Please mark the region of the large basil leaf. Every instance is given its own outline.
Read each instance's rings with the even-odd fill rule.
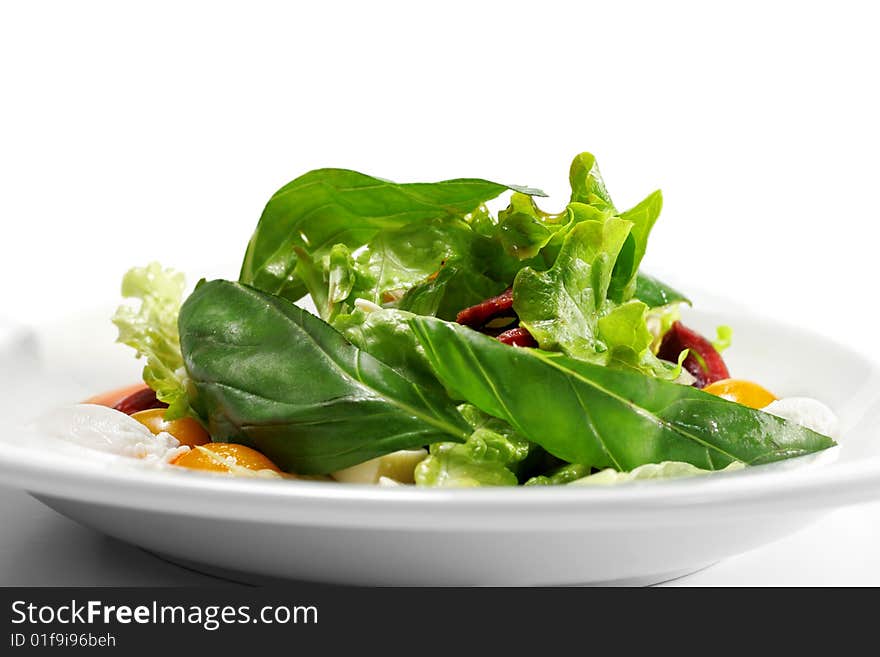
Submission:
[[[206,420],[213,440],[239,442],[260,450],[285,470],[308,475],[332,472],[397,450],[414,448],[438,441],[465,441],[470,434],[469,426],[447,398],[433,395],[373,357],[347,342],[336,330],[291,302],[237,283],[214,281],[201,284],[182,306],[179,318],[180,341],[185,364],[194,388],[192,407]]]
[[[431,364],[442,383],[485,412],[507,421],[513,428],[554,455],[569,462],[627,471],[648,463],[683,461],[704,469],[718,470],[737,460],[750,465],[780,460],[833,447],[835,441],[801,426],[692,388],[625,371],[589,364],[560,355],[505,345],[465,327],[432,318],[416,317],[409,321]]]
[[[240,281],[267,292],[296,301],[308,291],[296,271],[297,247],[307,250],[317,263],[335,243],[354,249],[368,243],[379,231],[440,218],[461,217],[509,189],[536,195],[544,195],[538,190],[504,185],[480,179],[458,179],[432,183],[398,184],[346,169],[319,169],[307,173],[284,186],[273,195],[266,206],[248,246],[240,274]]]

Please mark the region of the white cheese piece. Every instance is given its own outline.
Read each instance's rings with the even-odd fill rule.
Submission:
[[[414,467],[427,456],[427,452],[424,448],[415,450],[401,450],[334,472],[331,476],[337,481],[356,484],[377,484],[383,477],[405,484],[414,483]]]
[[[30,427],[44,438],[59,440],[80,447],[120,456],[139,459],[149,463],[167,464],[190,449],[186,446],[181,446],[178,440],[166,432],[155,435],[145,426],[122,412],[103,406],[92,404],[79,404],[72,406],[59,408],[41,416]]]
[[[812,398],[800,397],[788,397],[773,402],[761,410],[801,425],[819,433],[834,438],[838,438],[839,426],[839,420],[832,410],[821,402]]]

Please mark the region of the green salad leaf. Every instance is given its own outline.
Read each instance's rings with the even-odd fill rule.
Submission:
[[[510,347],[463,326],[427,317],[415,317],[409,321],[431,365],[441,382],[463,399],[491,415],[506,421],[519,433],[565,461],[626,472],[646,463],[683,461],[704,469],[717,470],[737,461],[752,465],[820,451],[834,445],[834,440],[796,424],[689,387],[626,371],[609,368],[538,350]]]
[[[397,305],[399,309],[409,311],[416,314],[435,316],[450,320],[454,319],[459,311],[500,293],[507,287],[504,283],[494,280],[487,275],[475,270],[472,262],[456,260],[444,265],[435,276],[431,276],[407,290]]]
[[[157,399],[170,405],[165,415],[166,419],[176,419],[191,414],[187,391],[187,376],[182,357],[178,333],[177,320],[185,284],[184,274],[163,268],[155,262],[143,267],[133,268],[126,273],[122,282],[122,297],[141,300],[139,306],[123,305],[118,308],[112,319],[119,331],[117,341],[135,349],[137,358],[147,357],[143,373],[144,382],[155,391]]]
[[[655,308],[664,307],[680,303],[692,303],[686,296],[655,278],[639,271],[636,280],[636,288],[634,293],[634,297],[642,301],[651,308]]]
[[[606,221],[584,221],[575,225],[568,234],[553,267],[543,272],[528,268],[522,269],[516,277],[513,287],[514,308],[522,325],[529,330],[542,349],[560,350],[574,357],[593,362],[604,362],[607,348],[600,343],[597,333],[597,322],[605,308],[605,302],[615,260],[629,233],[632,224],[617,218],[612,218]]]
[[[521,454],[528,449],[495,432],[487,429],[476,429],[464,444],[446,442],[436,443],[430,446],[429,456],[418,464],[415,469],[415,480],[417,485],[428,487],[465,487],[518,485],[518,478],[509,467],[521,460]]]
[[[526,327],[543,350],[561,352],[583,361],[632,369],[667,379],[676,379],[680,370],[679,366],[666,363],[657,358],[651,348],[655,338],[648,328],[648,306],[642,302],[634,300],[618,305],[607,298],[618,256],[631,236],[632,223],[616,216],[601,220],[586,220],[575,224],[568,233],[553,267],[545,272],[526,267],[519,272],[513,285],[514,307],[522,326]]]
[[[542,210],[534,199],[543,192],[469,177],[433,183],[399,184],[346,169],[320,169],[306,173],[278,190],[267,203],[245,254],[238,282],[203,281],[182,305],[183,277],[154,263],[126,274],[122,294],[140,300],[140,306],[122,306],[114,317],[120,340],[147,358],[143,378],[169,406],[167,417],[198,416],[216,440],[242,443],[258,449],[284,470],[305,476],[332,473],[401,450],[428,447],[428,455],[418,463],[413,477],[419,486],[596,485],[732,469],[815,452],[835,445],[833,440],[801,426],[678,383],[687,349],[675,364],[658,359],[659,346],[688,298],[640,270],[650,235],[663,206],[659,190],[623,213],[614,206],[592,153],[580,153],[569,166],[570,200],[558,214]],[[512,287],[512,310],[502,304],[483,330],[494,335],[517,325],[533,337],[541,349],[513,347],[452,321],[460,311]],[[487,209],[487,202],[511,191],[509,202],[497,215]],[[320,317],[293,305],[308,292]],[[721,326],[715,344],[719,351],[730,344],[731,329]]]
[[[413,183],[399,184],[346,169],[320,169],[306,173],[278,190],[268,202],[248,246],[241,269],[240,282],[295,301],[309,291],[296,268],[301,249],[307,251],[315,262],[319,262],[335,244],[341,244],[353,250],[367,244],[381,231],[398,229],[444,218],[460,218],[477,209],[485,202],[510,189],[533,195],[543,195],[539,190],[500,184],[480,179],[458,179],[432,183]]]
[[[548,474],[533,476],[523,484],[527,486],[542,485],[562,485],[572,483],[589,475],[592,469],[589,465],[579,464],[568,464],[558,467]]]
[[[640,466],[628,472],[620,472],[610,468],[573,480],[564,482],[577,486],[604,486],[646,480],[680,478],[709,474],[714,471],[700,468],[688,463],[673,461],[666,461],[659,463],[651,463]],[[747,466],[743,463],[735,460],[719,472],[730,472],[740,470]]]
[[[488,415],[471,405],[465,404],[458,409],[474,430],[471,436],[462,444],[448,442],[436,443],[430,447],[429,456],[418,464],[415,471],[415,480],[418,486],[435,487],[474,487],[481,486],[514,485],[518,483],[517,471],[533,452],[533,445],[521,436],[502,420]]]
[[[433,398],[443,398],[448,395],[433,373],[422,348],[409,326],[409,321],[414,316],[411,312],[390,308],[368,312],[358,309],[349,314],[338,316],[332,324],[345,338],[359,349],[369,354],[394,370],[403,377],[425,389]]]
[[[180,309],[179,328],[183,358],[193,386],[192,404],[215,440],[241,443],[258,449],[284,470],[301,474],[326,474],[397,450],[414,448],[440,441],[464,442],[472,431],[449,398],[437,396],[349,342],[329,325],[287,300],[241,284],[218,280],[200,284]]]
[[[625,244],[616,260],[609,290],[609,297],[616,302],[621,303],[631,298],[637,289],[637,275],[639,266],[645,253],[650,232],[659,217],[662,206],[662,194],[658,189],[637,205],[621,214],[621,218],[631,222],[632,227]]]
[[[713,347],[720,353],[727,349],[731,346],[733,337],[733,330],[730,326],[724,325],[716,327],[716,339],[712,341]]]
[[[507,208],[499,213],[497,225],[494,231],[503,249],[510,255],[520,260],[524,260],[536,257],[558,232],[566,225],[567,215],[552,215],[539,209],[531,196],[518,193],[514,193]]]
[[[571,201],[581,203],[616,212],[601,175],[595,157],[590,153],[584,152],[574,158],[569,171],[569,180],[571,188]]]

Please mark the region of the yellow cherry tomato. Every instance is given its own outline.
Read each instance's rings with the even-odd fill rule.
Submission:
[[[167,409],[150,409],[133,413],[131,417],[146,426],[154,435],[164,431],[172,435],[183,445],[193,447],[211,442],[210,434],[194,418],[188,417],[167,421],[163,418]]]
[[[753,382],[739,379],[722,379],[706,386],[703,391],[752,408],[760,409],[777,400],[776,396],[761,386]]]
[[[247,446],[231,443],[211,443],[197,446],[177,458],[173,464],[178,466],[202,470],[246,475],[261,471],[268,471],[280,475],[281,471],[274,463],[261,453]]]

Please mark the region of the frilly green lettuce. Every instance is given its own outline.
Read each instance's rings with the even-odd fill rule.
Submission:
[[[543,485],[562,485],[567,484],[582,478],[590,473],[592,468],[588,465],[574,463],[561,466],[546,475],[540,475],[534,476],[527,480],[524,485],[528,486]]]
[[[569,232],[553,267],[543,272],[530,268],[521,269],[515,280],[513,288],[514,306],[522,326],[528,329],[543,349],[562,351],[576,358],[597,363],[604,361],[607,348],[599,340],[597,322],[606,307],[606,296],[616,256],[629,234],[631,223],[617,218],[611,218],[604,222],[591,220],[578,223]]]
[[[429,456],[415,467],[415,480],[417,485],[428,487],[468,487],[517,485],[518,479],[516,472],[518,466],[524,462],[533,449],[533,445],[517,433],[504,421],[490,416],[471,405],[466,404],[459,407],[459,411],[474,430],[465,443],[442,442],[430,445]]]
[[[570,482],[570,485],[581,486],[597,486],[612,485],[642,480],[681,478],[709,474],[715,472],[730,472],[740,470],[746,467],[744,463],[737,461],[731,463],[723,469],[715,471],[702,469],[689,463],[676,461],[665,461],[660,463],[645,464],[627,472],[622,472],[609,468]]]
[[[171,420],[191,414],[187,389],[188,380],[181,353],[177,323],[185,282],[184,275],[171,269],[164,269],[156,262],[146,266],[129,270],[122,279],[122,297],[141,300],[139,306],[123,305],[118,308],[112,319],[119,332],[117,341],[135,349],[137,358],[147,357],[142,376],[146,384],[155,391],[158,399],[170,405],[164,417]]]
[[[721,325],[716,328],[716,339],[712,341],[712,345],[719,353],[722,352],[730,347],[732,343],[733,333],[733,329],[729,326],[725,325]]]

